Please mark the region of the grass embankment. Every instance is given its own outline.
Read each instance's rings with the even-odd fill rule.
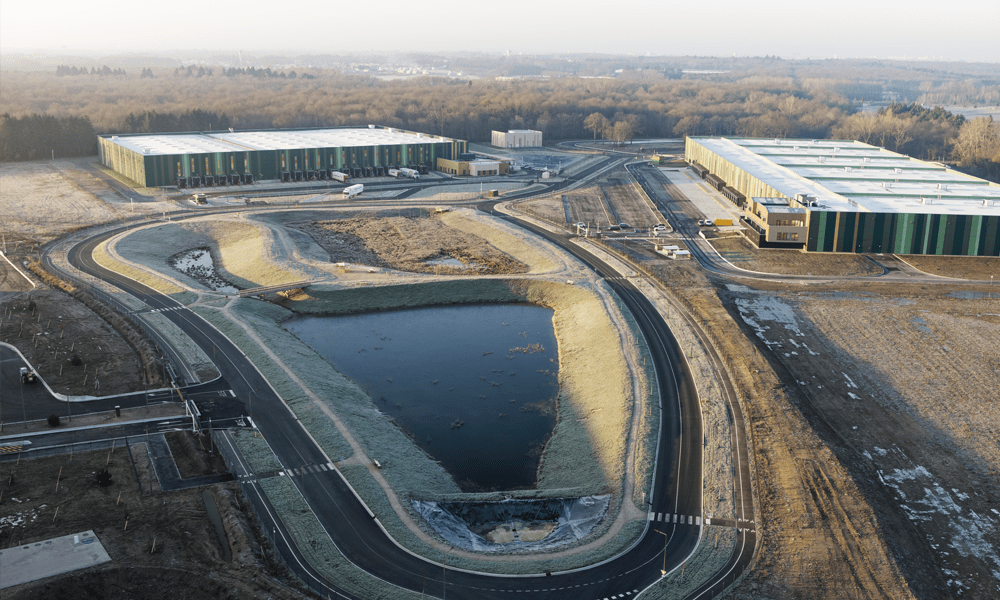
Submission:
[[[735,528],[727,528],[710,525],[704,527],[703,536],[698,548],[682,567],[676,569],[658,582],[643,595],[644,600],[681,600],[687,597],[725,566],[736,547],[737,532]]]
[[[525,241],[524,236],[508,229],[512,226],[501,221],[470,210],[461,210],[441,214],[441,222],[452,228],[480,238],[511,256],[519,262],[529,266],[529,273],[534,274],[548,272],[553,270],[557,267],[551,260],[551,256],[536,245],[532,245]],[[489,223],[483,222],[489,219]]]
[[[258,432],[245,429],[232,429],[231,433],[240,452],[247,461],[254,474],[262,474],[281,470],[282,466],[266,441]]]
[[[105,267],[132,278],[161,292],[191,303],[195,298],[194,294],[184,297],[173,296],[187,289],[204,290],[203,284],[173,268],[168,261],[170,257],[188,250],[204,247],[209,248],[218,274],[237,287],[248,288],[302,280],[308,278],[303,270],[279,266],[279,262],[287,262],[288,257],[282,254],[284,247],[266,225],[244,221],[234,216],[219,216],[173,223],[164,223],[121,234],[108,243],[109,249],[102,245],[95,253],[95,259]]]
[[[121,250],[125,253],[124,257],[116,248],[126,239],[136,240],[140,237],[146,238],[147,234],[141,236],[135,235],[146,230],[141,230],[119,235],[97,246],[93,253],[94,260],[101,266],[111,271],[132,279],[166,295],[172,296],[176,295],[188,299],[189,292],[175,281],[165,277],[147,263],[141,268],[133,262],[133,253],[129,243]],[[177,275],[184,277],[181,273],[174,271]],[[165,259],[158,259],[163,261],[165,265]],[[198,283],[191,280],[196,285]]]
[[[424,595],[397,587],[354,566],[339,550],[327,534],[292,481],[286,477],[274,477],[260,480],[260,485],[280,516],[283,524],[307,562],[323,576],[349,592],[364,598],[382,598],[396,600],[419,600]]]

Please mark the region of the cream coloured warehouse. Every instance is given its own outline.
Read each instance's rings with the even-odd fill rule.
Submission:
[[[506,132],[496,131],[492,131],[492,145],[498,147],[505,148],[542,147],[542,132],[533,130],[510,130]]]

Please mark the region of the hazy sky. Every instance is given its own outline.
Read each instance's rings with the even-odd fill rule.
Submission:
[[[125,53],[199,49],[262,52],[340,53],[358,51],[510,51],[515,53],[584,52],[719,56],[778,55],[785,58],[868,57],[942,58],[949,60],[1000,62],[1000,43],[997,36],[1000,13],[996,0],[957,0],[933,3],[927,0],[842,0],[838,2],[775,0],[752,1],[724,0],[676,2],[669,0],[500,0],[493,2],[446,0],[427,2],[408,0],[293,2],[174,0],[166,2],[83,0],[61,2],[0,0],[0,49],[4,54],[21,51]]]

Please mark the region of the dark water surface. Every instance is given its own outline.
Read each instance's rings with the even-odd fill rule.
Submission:
[[[500,304],[435,307],[344,316],[300,316],[286,321],[283,325],[366,391],[381,411],[389,415],[421,448],[445,467],[464,491],[524,489],[534,487],[540,454],[555,425],[558,359],[550,309],[522,304]]]

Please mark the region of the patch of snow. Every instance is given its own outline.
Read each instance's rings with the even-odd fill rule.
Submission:
[[[867,451],[863,451],[863,455],[869,460],[872,460],[872,457],[868,451],[866,450]]]
[[[848,392],[848,394],[851,398],[856,400],[860,400],[860,397],[851,392]]]
[[[842,373],[847,381],[848,382],[848,386],[855,389],[858,389],[858,387],[853,381],[846,373],[842,372]]]

